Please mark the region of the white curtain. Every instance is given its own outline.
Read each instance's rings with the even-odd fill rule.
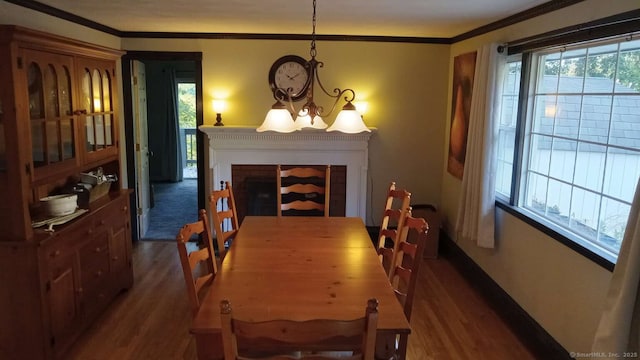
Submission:
[[[461,239],[469,239],[476,242],[479,247],[493,248],[495,241],[494,233],[495,207],[495,192],[496,155],[497,136],[499,120],[502,77],[506,62],[506,56],[497,52],[498,44],[485,44],[477,53],[469,121],[467,147],[462,183],[462,189],[457,214],[456,231]]]
[[[592,351],[604,354],[606,359],[615,359],[627,357],[637,358],[640,353],[640,260],[640,180],[635,193],[618,259],[612,277],[603,313],[595,335]]]

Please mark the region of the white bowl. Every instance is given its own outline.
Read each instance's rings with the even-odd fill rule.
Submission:
[[[77,205],[77,194],[64,194],[62,195],[57,195],[45,197],[40,199],[40,202],[44,209],[47,214],[51,216],[61,216],[70,214],[75,212]]]

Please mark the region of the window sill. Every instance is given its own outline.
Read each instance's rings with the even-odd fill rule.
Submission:
[[[555,229],[536,220],[520,209],[505,202],[497,198],[496,202],[496,206],[508,213],[523,221],[538,230],[580,254],[604,268],[612,272],[616,264],[610,260],[602,256],[582,245],[578,242],[571,239],[569,233],[565,234],[561,229]]]

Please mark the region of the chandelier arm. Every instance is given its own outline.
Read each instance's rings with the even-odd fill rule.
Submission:
[[[323,67],[323,62],[316,61],[316,65],[314,68],[314,77],[322,91],[328,96],[334,98],[336,98],[340,96],[341,90],[338,88],[336,88],[332,91],[337,95],[333,95],[328,91],[326,90],[321,81],[319,75],[318,69],[319,67]]]
[[[275,88],[274,91],[274,97],[277,101],[286,106],[287,104],[289,107],[289,111],[292,115],[295,114],[295,107],[294,107],[291,94],[292,94],[293,90],[292,88],[285,89],[281,88]]]

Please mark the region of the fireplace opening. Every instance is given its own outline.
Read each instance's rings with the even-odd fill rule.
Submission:
[[[274,178],[252,177],[246,178],[247,202],[247,215],[252,216],[277,216],[277,202],[276,181]]]
[[[277,199],[278,193],[276,187],[277,165],[232,165],[232,181],[237,214],[240,224],[245,216],[277,216]],[[330,216],[345,216],[346,212],[346,166],[342,165],[331,165]],[[313,167],[313,165],[295,165],[298,166],[306,166]],[[308,212],[297,215],[310,215]],[[322,211],[317,213],[322,216]],[[296,215],[293,213],[288,214],[289,215]]]

